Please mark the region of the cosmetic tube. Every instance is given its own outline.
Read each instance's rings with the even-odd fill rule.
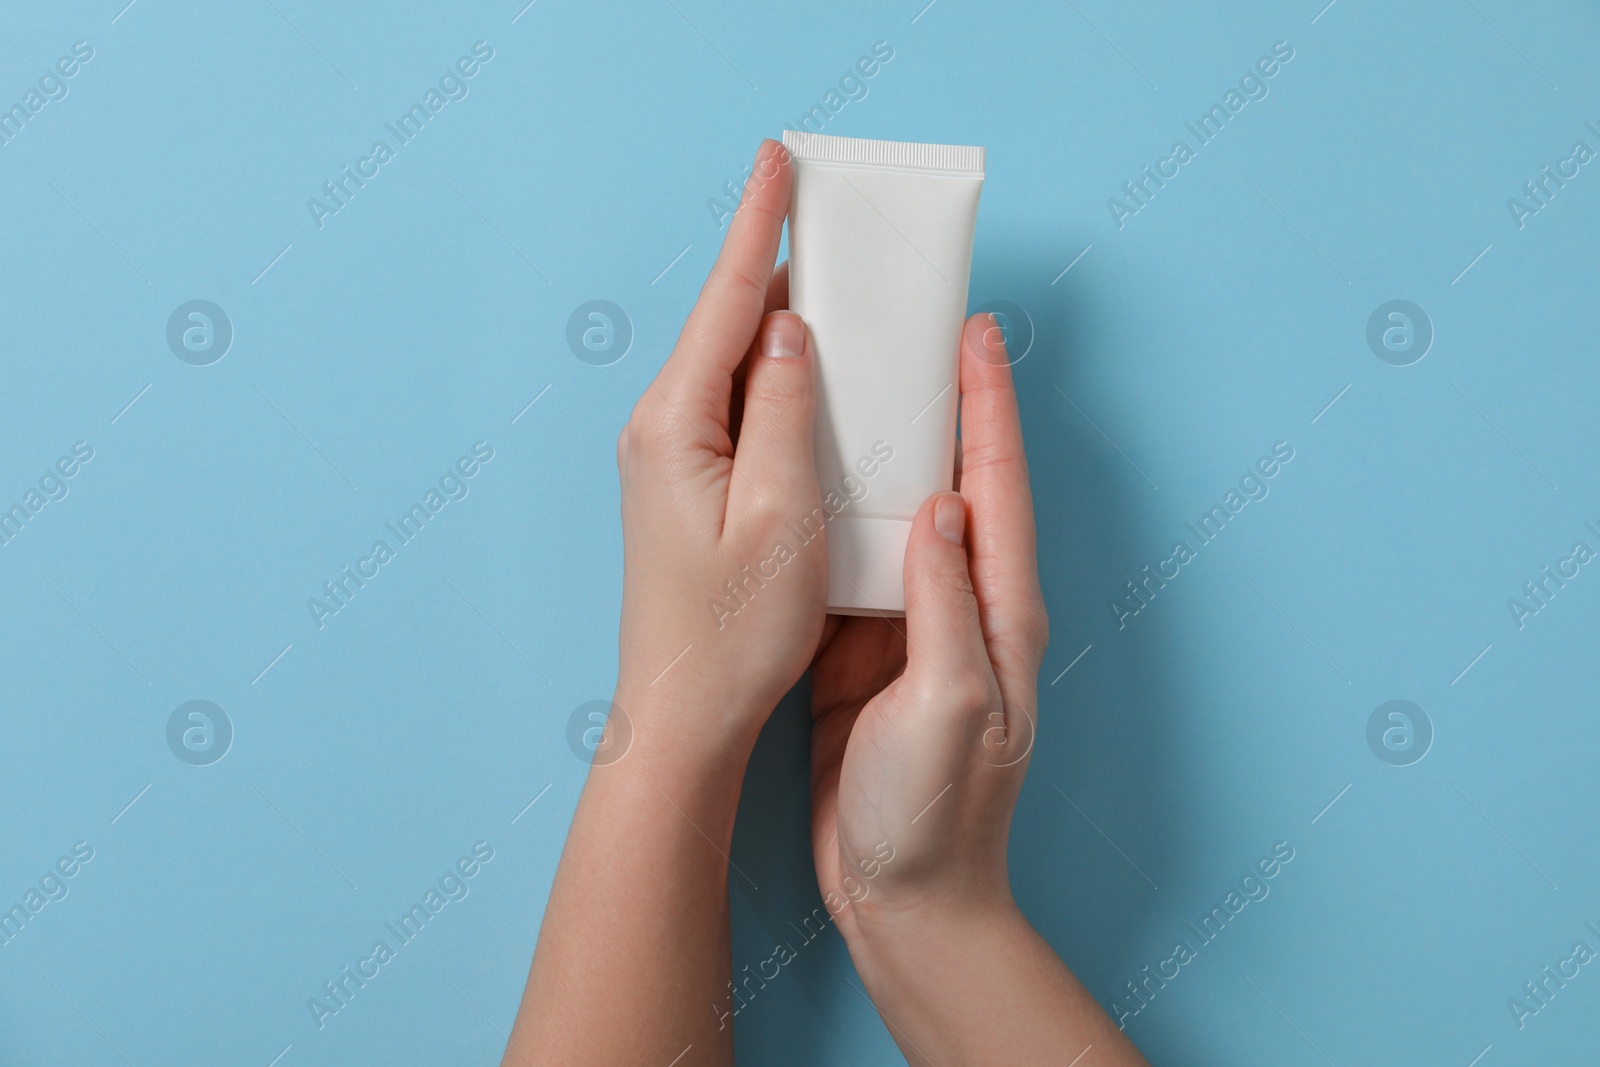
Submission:
[[[959,345],[965,318],[976,215],[984,172],[984,148],[860,139],[787,131],[782,136],[795,170],[789,218],[790,308],[805,320],[817,366],[816,461],[828,547],[828,611],[837,614],[904,615],[904,550],[914,517],[930,494],[952,488],[958,400]]]

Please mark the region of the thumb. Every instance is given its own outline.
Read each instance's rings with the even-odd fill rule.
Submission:
[[[907,639],[907,680],[929,699],[940,704],[951,702],[959,709],[978,704],[995,686],[985,643],[965,545],[968,521],[966,500],[957,492],[939,492],[928,499],[918,513],[908,539],[904,567]]]
[[[742,418],[734,463],[736,474],[730,495],[752,490],[762,497],[791,499],[800,494],[806,501],[815,496],[817,481],[813,453],[813,424],[816,400],[814,360],[804,321],[791,311],[774,311],[763,318],[748,362]]]

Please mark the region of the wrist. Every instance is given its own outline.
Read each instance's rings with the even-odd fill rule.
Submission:
[[[974,901],[946,902],[936,907],[876,912],[859,908],[853,936],[846,938],[852,960],[869,996],[887,1021],[909,1063],[1046,1062],[1036,1057],[1006,1056],[999,1051],[997,1026],[1011,1013],[1018,974],[1036,970],[1031,964],[1039,937],[1008,897],[987,906]]]
[[[838,924],[854,961],[865,976],[867,970],[914,972],[933,960],[954,958],[985,943],[1014,936],[1021,929],[1031,930],[1006,885],[988,892],[940,892],[911,899],[885,894],[872,894],[851,906]]]
[[[951,902],[925,910],[904,909],[866,916],[849,945],[853,963],[906,1058],[911,1064],[1063,1063],[1098,1045],[1107,1064],[1143,1064],[1142,1060],[1006,894],[1003,900]]]
[[[738,714],[728,702],[712,697],[658,690],[621,681],[613,699],[603,747],[596,752],[591,764],[591,777],[613,780],[625,778],[650,782],[675,803],[732,812],[736,805],[745,770],[765,716],[752,723],[749,714]]]

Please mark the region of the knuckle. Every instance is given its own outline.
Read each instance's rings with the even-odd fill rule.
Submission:
[[[748,511],[751,515],[766,524],[775,525],[791,510],[796,510],[794,495],[786,486],[778,484],[772,478],[762,477],[755,485],[746,498]]]
[[[767,285],[763,280],[742,265],[736,264],[725,264],[718,270],[720,285],[735,293],[741,293],[761,301],[765,301]]]
[[[639,400],[634,409],[619,441],[619,448],[625,445],[628,457],[647,460],[659,456],[665,451],[672,435],[666,412],[648,394]]]
[[[782,361],[766,360],[755,380],[754,393],[761,401],[771,404],[785,412],[791,412],[808,402],[811,395],[811,384],[808,375],[801,372],[809,368],[772,365]]]
[[[744,198],[737,211],[747,216],[747,221],[761,228],[778,229],[783,222],[785,211],[761,196],[770,177],[777,175],[775,170],[765,179],[760,181],[752,188],[751,195]]]
[[[934,677],[930,683],[937,694],[939,701],[955,712],[965,716],[993,705],[998,705],[998,694],[990,677],[974,665],[952,670],[946,667],[943,677]]]
[[[953,592],[962,597],[964,602],[975,597],[975,589],[965,555],[958,551],[952,551],[939,561],[933,570],[933,577],[940,589]]]
[[[1025,475],[1026,470],[1021,453],[1008,443],[990,440],[964,442],[961,457],[961,469],[964,477],[990,468],[1009,469],[1021,469]]]
[[[1041,658],[1049,642],[1050,626],[1048,612],[1041,596],[1034,599],[1024,611],[1021,623],[1021,629],[1037,658]]]
[[[925,603],[946,600],[953,594],[964,597],[974,594],[970,576],[964,566],[958,566],[948,561],[942,561],[932,566],[919,569],[907,582],[907,597]]]
[[[996,614],[990,619],[989,642],[997,662],[1006,664],[1008,672],[1017,672],[1017,677],[1038,673],[1048,647],[1049,625],[1042,601],[1034,600],[1015,610]]]
[[[976,670],[961,671],[954,681],[957,696],[963,708],[975,710],[999,704],[998,693],[990,676]]]

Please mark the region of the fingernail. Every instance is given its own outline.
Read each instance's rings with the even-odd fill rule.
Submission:
[[[768,321],[764,343],[764,355],[773,358],[788,358],[802,355],[805,347],[805,327],[799,316],[789,313],[779,313],[771,316]]]
[[[941,496],[935,503],[933,517],[936,530],[945,539],[953,545],[959,546],[963,544],[966,515],[963,499],[957,493],[948,493]]]

